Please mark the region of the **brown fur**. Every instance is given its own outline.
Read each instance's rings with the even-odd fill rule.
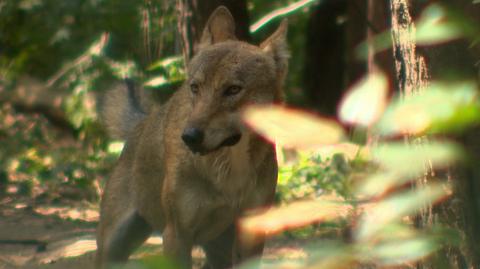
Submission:
[[[277,176],[277,168],[274,147],[262,140],[244,126],[240,119],[241,110],[246,104],[280,102],[284,77],[287,71],[286,26],[284,21],[277,31],[259,47],[235,40],[233,19],[226,7],[220,7],[211,16],[204,31],[199,50],[188,66],[187,80],[182,88],[175,93],[164,106],[152,106],[148,114],[138,113],[133,116],[123,116],[128,123],[115,123],[125,113],[132,113],[135,102],[127,101],[134,96],[123,93],[122,98],[107,98],[107,111],[120,110],[107,120],[111,128],[119,127],[118,136],[128,137],[124,150],[106,186],[101,205],[101,215],[97,239],[97,267],[103,268],[108,264],[126,261],[133,250],[141,244],[154,230],[163,232],[165,254],[186,267],[191,267],[191,249],[193,245],[202,245],[207,255],[206,268],[230,268],[236,263],[254,255],[261,255],[263,243],[245,246],[237,239],[235,221],[247,210],[269,205],[273,201]],[[191,150],[182,139],[189,127],[203,132],[203,141]],[[229,89],[239,93],[227,94]]]

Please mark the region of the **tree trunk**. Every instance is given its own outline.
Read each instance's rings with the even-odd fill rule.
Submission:
[[[357,47],[371,36],[390,28],[388,6],[386,1],[360,0],[330,0],[316,6],[309,18],[306,31],[306,56],[303,77],[305,93],[311,105],[322,112],[332,116],[336,114],[337,106],[347,88],[366,74],[368,70],[374,66],[378,66],[389,74],[393,76],[393,65],[390,51],[385,52],[374,55],[367,61],[360,59],[356,53]]]
[[[454,169],[453,175],[451,172],[441,175],[437,173],[434,177],[449,180],[455,188],[454,196],[437,207],[426,206],[415,222],[419,227],[432,227],[435,223],[459,230],[462,241],[461,247],[447,247],[430,259],[421,263],[417,264],[417,268],[478,268],[480,261],[480,248],[478,244],[480,237],[480,200],[479,196],[480,192],[480,163],[480,143],[476,142],[480,134],[474,130],[467,133],[463,140],[465,146],[473,157],[466,167]],[[445,72],[450,69],[457,71],[456,79],[473,79],[479,71],[475,68],[475,59],[479,58],[473,49],[469,49],[465,40],[461,40],[442,45],[423,48],[417,48],[413,38],[415,29],[410,10],[417,18],[426,4],[418,1],[396,0],[391,0],[392,22],[392,36],[394,43],[394,55],[396,71],[396,85],[402,96],[407,96],[424,88],[430,79],[439,80],[444,80],[452,77],[452,72]],[[424,177],[417,180],[417,185],[422,185],[433,179],[433,171],[427,170]],[[409,143],[416,145],[428,142],[426,138],[410,139]],[[444,1],[448,4],[455,3],[457,9],[460,2],[472,5],[470,1],[461,0],[461,1]],[[409,2],[414,2],[413,6],[409,6]],[[430,63],[427,71],[426,62]],[[477,18],[480,12],[476,12]]]
[[[336,106],[341,97],[346,86],[346,30],[345,32],[346,24],[347,1],[341,0],[336,1],[327,1],[321,5],[317,5],[311,15],[308,22],[306,32],[306,52],[304,72],[304,81],[305,93],[311,105],[316,109],[333,116],[336,112]]]
[[[462,230],[462,235],[465,243],[463,247],[466,262],[470,268],[480,268],[480,228],[480,144],[479,140],[480,136],[480,126],[477,125],[460,137],[460,142],[464,145],[468,159],[462,167],[457,167],[453,172],[455,182],[456,219],[451,221],[455,221],[454,225]],[[480,85],[480,44],[472,45],[472,41],[467,39],[462,39],[439,46],[423,48],[422,52],[426,55],[432,79],[437,80],[464,80],[475,81]],[[480,24],[480,5],[474,4],[469,0],[461,0],[451,1],[444,0],[439,1],[452,12],[461,14],[462,18],[467,18],[470,20],[469,25],[477,29]]]

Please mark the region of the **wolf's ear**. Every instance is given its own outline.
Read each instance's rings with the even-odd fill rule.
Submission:
[[[201,47],[229,40],[236,40],[235,31],[235,24],[234,19],[229,10],[224,6],[220,6],[212,13],[205,26],[200,42]]]
[[[287,38],[287,34],[288,22],[285,18],[281,23],[277,30],[268,38],[263,42],[261,43],[260,48],[265,52],[271,55],[275,61],[277,67],[277,71],[282,74],[286,73],[288,66],[288,59],[290,56],[288,49]]]

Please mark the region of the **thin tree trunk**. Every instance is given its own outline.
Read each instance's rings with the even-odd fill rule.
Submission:
[[[346,47],[347,1],[341,0],[335,1],[328,1],[320,5],[317,5],[310,16],[307,26],[306,33],[306,54],[303,75],[303,80],[305,89],[305,93],[312,107],[325,113],[332,115],[336,114],[336,107],[346,87]]]
[[[390,51],[375,54],[371,46],[369,60],[360,59],[356,53],[359,45],[375,35],[390,28],[388,2],[384,1],[362,0],[337,0],[335,1],[324,1],[315,7],[308,20],[306,32],[306,55],[303,74],[303,78],[305,93],[308,98],[310,105],[326,114],[335,115],[339,103],[346,89],[367,73],[370,69],[378,67],[385,71],[388,75],[393,76],[393,65]]]

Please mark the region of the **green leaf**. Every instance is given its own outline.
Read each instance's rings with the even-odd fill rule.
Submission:
[[[356,57],[360,60],[367,60],[370,51],[373,50],[374,54],[388,49],[392,47],[393,43],[391,33],[391,31],[389,30],[373,36],[371,40],[365,41],[359,44],[355,49],[355,53]]]
[[[411,134],[434,133],[450,131],[460,131],[476,122],[480,119],[480,108],[478,100],[476,84],[472,82],[450,83],[438,83],[433,83],[426,89],[419,93],[404,99],[398,99],[391,104],[387,109],[384,115],[375,127],[375,131],[381,135],[388,136],[402,134]]]
[[[448,16],[446,10],[441,6],[437,4],[433,4],[424,9],[420,18],[417,23],[416,37],[416,41],[418,45],[431,45],[445,42],[460,38],[464,35],[463,29]]]
[[[277,234],[283,231],[294,228],[304,227],[313,223],[317,223],[323,221],[329,221],[339,218],[343,218],[349,214],[351,210],[351,206],[336,197],[332,198],[324,197],[321,199],[292,202],[286,206],[275,208],[256,215],[243,218],[239,223],[240,229],[245,232],[243,240],[247,242],[252,239],[251,235],[262,235],[266,234],[270,235]],[[289,216],[287,219],[285,216]]]
[[[373,158],[387,173],[391,173],[396,176],[413,177],[417,176],[424,172],[427,167],[432,166],[436,168],[444,167],[459,159],[461,155],[461,148],[457,144],[450,142],[426,142],[421,145],[408,145],[403,142],[393,142],[395,143],[382,144],[371,149],[371,153]]]
[[[435,237],[429,236],[418,236],[407,239],[401,240],[396,240],[380,244],[376,246],[369,252],[373,260],[384,265],[400,265],[409,262],[413,262],[423,258],[431,254],[440,247]]]
[[[357,239],[364,242],[374,240],[375,236],[382,230],[392,223],[399,220],[405,216],[414,213],[426,205],[435,203],[448,196],[450,191],[448,190],[446,186],[438,184],[432,184],[428,186],[399,194],[369,206],[361,218],[356,235]]]
[[[243,114],[243,119],[250,127],[270,141],[286,147],[306,149],[307,148],[315,148],[324,145],[339,143],[345,137],[343,128],[336,122],[332,120],[315,116],[304,111],[296,110],[275,105],[262,106],[260,105],[253,105],[246,109]]]
[[[371,149],[373,159],[382,167],[380,172],[367,177],[363,183],[359,185],[356,191],[357,195],[371,197],[380,196],[395,187],[400,186],[415,179],[415,177],[421,176],[429,167],[440,168],[444,167],[460,159],[462,155],[461,147],[456,144],[449,142],[427,142],[421,145],[408,145],[402,142],[392,143],[380,145]]]
[[[412,179],[411,177],[400,177],[394,173],[383,172],[385,173],[380,173],[369,176],[361,183],[356,192],[357,195],[361,197],[367,196],[368,197],[378,196],[383,194],[387,191],[394,186],[403,184],[402,182]]]
[[[356,124],[364,126],[369,126],[379,119],[385,108],[387,103],[388,85],[387,77],[382,72],[372,72],[349,90],[343,99],[340,105],[339,114],[341,121],[350,124]]]

